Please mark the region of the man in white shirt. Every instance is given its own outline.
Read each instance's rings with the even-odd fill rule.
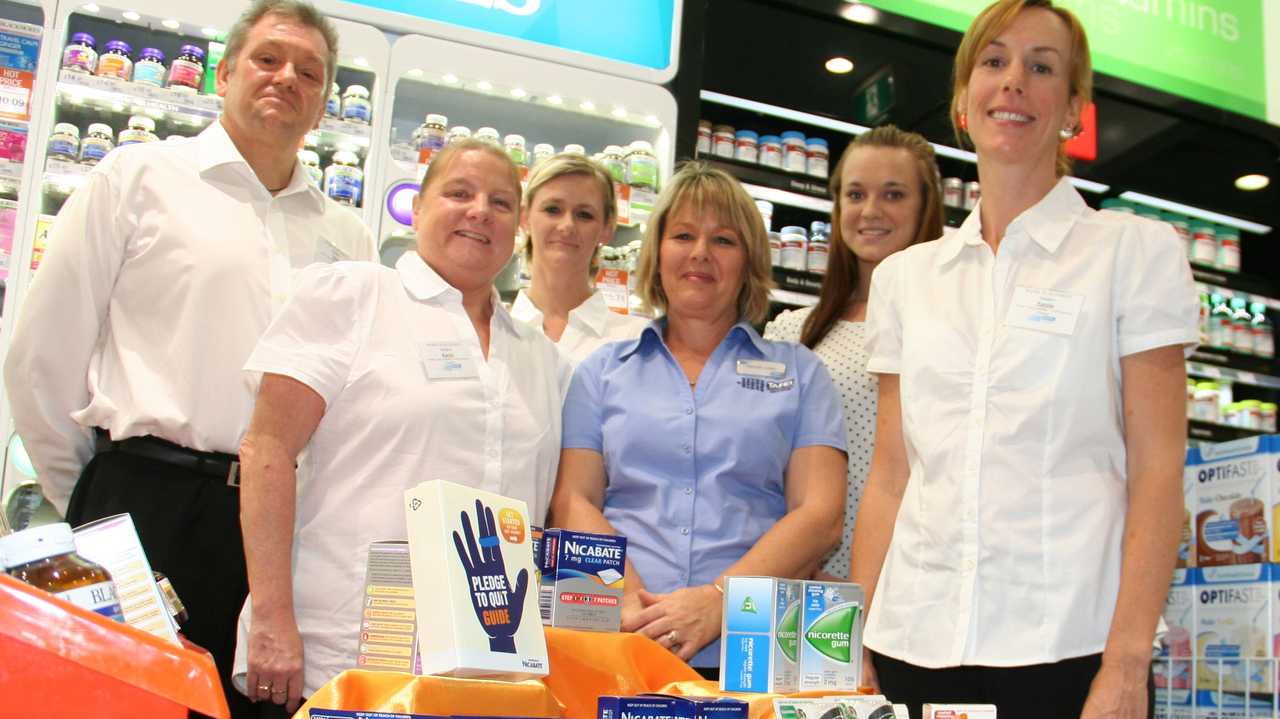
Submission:
[[[250,418],[254,390],[240,369],[289,289],[292,269],[320,260],[371,258],[373,238],[354,213],[328,199],[311,182],[295,156],[307,132],[318,126],[337,66],[336,32],[310,4],[296,0],[257,0],[230,31],[225,59],[217,69],[217,93],[224,98],[223,116],[195,138],[116,149],[104,159],[62,208],[50,234],[49,249],[21,310],[5,367],[5,382],[16,423],[47,496],[72,524],[130,511],[154,569],[167,574],[189,610],[184,634],[213,653],[226,688],[234,649],[236,618],[247,591],[239,521],[237,446]],[[228,690],[235,717],[242,696]]]

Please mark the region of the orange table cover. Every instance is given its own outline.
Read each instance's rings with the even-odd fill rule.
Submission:
[[[207,653],[176,646],[163,639],[76,606],[0,573],[0,716],[127,718],[185,718],[189,709],[220,719],[230,716],[213,661]]]
[[[307,719],[310,709],[334,709],[354,711],[441,715],[463,714],[494,716],[546,717],[560,717],[560,706],[549,689],[539,681],[507,682],[479,679],[466,679],[432,676],[416,676],[404,673],[349,670],[340,674],[311,696],[295,715],[295,719]]]

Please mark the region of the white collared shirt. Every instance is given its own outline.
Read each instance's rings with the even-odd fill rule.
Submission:
[[[325,400],[326,410],[309,444],[298,474],[293,573],[295,615],[304,641],[305,695],[313,693],[336,674],[355,665],[368,546],[372,541],[405,539],[404,491],[432,478],[446,480],[525,501],[533,524],[542,525],[554,485],[561,445],[561,406],[573,370],[550,341],[508,314],[494,291],[488,358],[484,357],[459,293],[412,251],[401,256],[394,270],[369,263],[342,263],[312,267],[301,273],[291,301],[267,330],[245,366],[255,378],[264,372],[289,376],[311,387]],[[434,348],[447,348],[453,356],[467,355],[472,371],[431,379],[426,366]],[[241,617],[235,674],[245,672],[249,601]]]
[[[869,372],[900,374],[902,425],[910,474],[868,619],[865,643],[878,652],[924,667],[967,665],[1012,666],[1046,663],[1103,651],[1118,593],[1127,490],[1120,357],[1160,347],[1181,344],[1189,354],[1198,340],[1198,303],[1185,253],[1169,225],[1118,213],[1092,211],[1064,178],[1044,199],[1011,222],[995,254],[980,236],[980,211],[975,209],[957,232],[938,241],[915,245],[884,260],[873,274],[868,316]],[[1037,289],[1066,293],[1029,311],[1018,306]],[[1066,334],[1020,327],[1014,324],[1071,324],[1075,330]],[[1055,302],[1062,312],[1043,311]]]
[[[574,367],[601,346],[609,342],[636,338],[649,323],[649,319],[636,315],[625,315],[612,311],[599,291],[595,291],[589,298],[569,313],[568,320],[557,346]],[[529,298],[524,290],[520,290],[511,308],[511,316],[530,325],[545,335],[543,324],[544,315]]]
[[[149,434],[198,450],[235,453],[250,416],[254,395],[240,368],[288,290],[290,268],[340,258],[365,260],[376,256],[372,236],[352,210],[336,205],[315,188],[299,163],[287,187],[273,197],[254,174],[218,121],[193,138],[117,148],[106,156],[64,205],[50,231],[47,251],[19,313],[5,365],[5,383],[17,427],[48,497],[61,512],[93,448],[90,428],[103,427],[116,439]]]

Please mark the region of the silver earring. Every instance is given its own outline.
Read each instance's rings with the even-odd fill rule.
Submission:
[[[1074,129],[1069,128],[1065,128],[1060,130],[1059,134],[1062,141],[1068,141],[1072,139],[1075,135]]]

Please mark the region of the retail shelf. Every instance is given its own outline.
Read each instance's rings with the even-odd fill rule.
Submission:
[[[49,158],[47,161],[43,181],[47,193],[62,195],[68,195],[82,184],[93,166]]]
[[[1188,361],[1186,365],[1188,374],[1197,377],[1203,377],[1211,379],[1222,379],[1237,383],[1280,390],[1280,378],[1269,375],[1196,361]]]
[[[1223,442],[1266,434],[1264,431],[1244,428],[1196,420],[1188,420],[1188,437],[1213,442]]]
[[[1247,372],[1263,375],[1269,375],[1275,371],[1276,360],[1249,354],[1245,354],[1219,348],[1206,346],[1201,346],[1193,353],[1191,360],[1205,364],[1216,365],[1222,368]]]
[[[154,118],[186,123],[203,127],[218,117],[223,105],[219,96],[176,92],[172,90],[105,77],[93,76],[67,70],[62,70],[56,87],[60,102],[87,106],[97,110],[119,114],[146,114]]]
[[[783,289],[773,289],[770,296],[771,301],[780,304],[799,307],[811,306],[817,303],[818,299],[818,295],[792,291]]]
[[[1226,290],[1225,294],[1247,296],[1251,302],[1262,302],[1269,308],[1280,311],[1280,299],[1267,296],[1276,293],[1276,287],[1274,283],[1256,276],[1232,273],[1192,265],[1192,272],[1195,279],[1201,286],[1208,288],[1210,292],[1218,290]]]
[[[23,163],[19,162],[0,161],[0,181],[17,182],[21,180],[23,169]]]
[[[799,173],[788,172],[770,167],[717,156],[702,155],[698,158],[711,166],[729,173],[743,182],[802,195],[811,198],[823,200],[829,203],[826,180],[825,179]]]
[[[796,270],[774,266],[772,275],[778,288],[791,292],[816,296],[820,292],[824,275],[817,273]]]

